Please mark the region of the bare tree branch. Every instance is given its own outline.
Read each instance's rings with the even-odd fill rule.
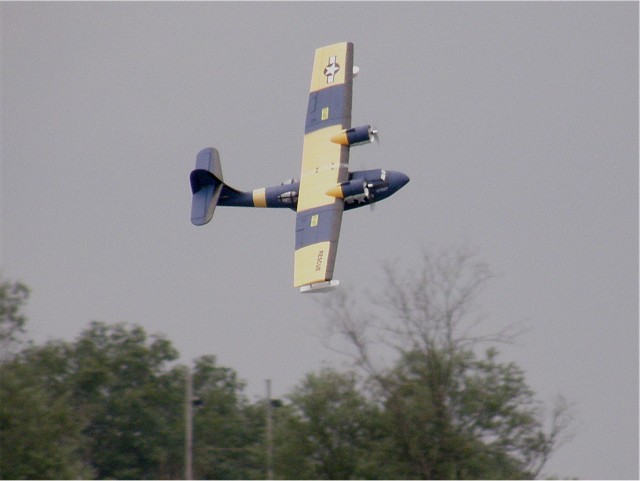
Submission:
[[[466,248],[442,250],[434,254],[424,251],[419,264],[407,270],[397,263],[384,263],[385,285],[378,293],[370,294],[365,309],[346,291],[337,291],[324,306],[330,328],[329,337],[343,341],[345,347],[331,349],[350,357],[355,368],[363,373],[375,395],[394,417],[398,446],[421,477],[442,476],[438,469],[466,465],[464,460],[458,464],[447,456],[456,458],[470,446],[482,446],[496,457],[500,453],[509,458],[515,471],[508,471],[513,476],[537,476],[563,439],[571,420],[565,403],[557,402],[548,432],[543,431],[540,419],[540,407],[525,384],[523,372],[514,365],[496,363],[495,344],[513,344],[525,331],[524,321],[512,323],[495,332],[481,333],[484,317],[478,314],[478,299],[493,276],[486,263],[478,261],[476,255]],[[380,352],[394,352],[396,357],[390,365],[384,362]],[[489,348],[484,359],[477,357],[482,346]],[[469,437],[465,444],[454,440],[463,435]]]

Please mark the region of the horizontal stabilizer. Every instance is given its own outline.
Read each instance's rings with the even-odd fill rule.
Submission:
[[[196,159],[196,169],[191,172],[190,179],[192,194],[191,222],[195,225],[200,226],[209,222],[213,216],[217,204],[224,185],[223,180],[220,160],[218,151],[214,148],[206,148],[199,152]]]

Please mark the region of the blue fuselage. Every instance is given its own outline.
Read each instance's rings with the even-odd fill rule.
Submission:
[[[340,192],[344,201],[344,211],[374,203],[389,197],[409,182],[409,177],[400,172],[381,169],[350,172],[348,181],[342,184]],[[242,192],[225,185],[222,190],[218,203],[222,206],[284,208],[289,208],[296,211],[300,182],[296,179],[292,179],[279,185],[251,191]]]

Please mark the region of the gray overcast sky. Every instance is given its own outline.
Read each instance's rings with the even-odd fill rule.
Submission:
[[[383,279],[382,261],[394,260],[409,267],[424,247],[469,245],[499,274],[482,300],[489,327],[523,319],[531,329],[514,348],[502,349],[502,359],[518,362],[540,399],[549,402],[559,391],[577,404],[574,440],[559,450],[546,469],[549,474],[587,478],[638,478],[638,3],[359,3],[2,3],[2,277],[22,280],[33,289],[28,308],[30,336],[39,342],[54,338],[73,339],[92,320],[139,323],[150,333],[164,333],[181,352],[183,362],[211,353],[245,379],[252,399],[263,393],[265,378],[273,378],[275,396],[286,394],[307,372],[344,361],[322,345],[323,314],[318,303],[292,289],[294,213],[287,211],[217,209],[213,222],[202,229],[191,226],[188,176],[200,148],[217,146],[227,182],[242,189],[271,185],[299,174],[304,120],[314,49],[337,41],[353,41],[360,74],[354,85],[353,124],[371,123],[381,131],[382,144],[353,150],[352,168],[383,167],[408,173],[412,183],[376,208],[345,213],[336,271],[342,290],[376,289]]]

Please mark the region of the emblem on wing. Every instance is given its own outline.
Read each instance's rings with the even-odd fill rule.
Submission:
[[[328,65],[324,69],[324,74],[327,79],[327,83],[333,83],[336,75],[340,69],[340,65],[337,63],[336,56],[330,56]]]

